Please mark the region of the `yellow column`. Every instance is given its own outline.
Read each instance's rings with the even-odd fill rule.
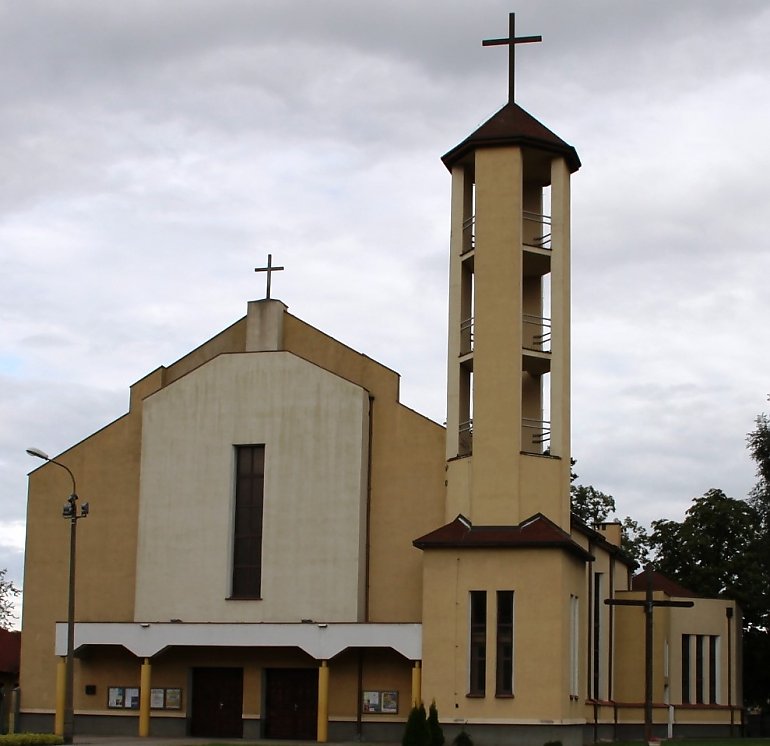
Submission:
[[[66,687],[66,657],[60,657],[57,663],[56,680],[56,703],[54,727],[54,732],[56,736],[64,736],[64,718]]]
[[[324,743],[328,741],[328,705],[329,673],[328,662],[323,660],[319,669],[318,690],[317,742]]]
[[[144,658],[141,668],[140,680],[139,725],[139,730],[138,734],[141,738],[149,736],[150,728],[151,683],[151,666],[149,658]]]
[[[418,707],[422,701],[421,692],[421,661],[415,661],[412,671],[412,707]]]

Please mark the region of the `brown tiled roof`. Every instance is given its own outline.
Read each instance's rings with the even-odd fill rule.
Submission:
[[[570,535],[544,516],[539,513],[518,525],[488,526],[474,526],[463,516],[459,515],[454,521],[415,540],[412,545],[420,549],[463,548],[468,549],[505,548],[509,549],[530,548],[559,548],[570,552],[587,561],[594,559],[590,554],[571,539]]]
[[[17,631],[9,631],[4,629],[0,629],[0,672],[18,674],[20,666],[20,655],[21,633]]]
[[[515,103],[508,103],[462,142],[443,156],[442,160],[448,169],[469,152],[478,148],[508,145],[516,145],[549,151],[564,157],[572,174],[582,166],[575,148],[564,141]]]
[[[652,580],[652,589],[655,591],[661,591],[672,597],[699,598],[698,594],[688,589],[657,571],[650,568],[648,568],[633,577],[631,587],[632,591],[646,591],[647,587],[648,578],[651,574]]]

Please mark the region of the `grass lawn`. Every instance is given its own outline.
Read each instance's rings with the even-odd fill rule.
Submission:
[[[661,741],[661,746],[770,746],[770,738],[703,738],[681,739],[678,738],[669,740],[667,739]],[[642,740],[636,740],[634,741],[603,741],[599,742],[599,746],[639,746],[647,743]],[[235,743],[213,742],[201,746],[240,746]],[[292,746],[292,741],[286,741],[284,746]]]
[[[702,738],[682,739],[676,738],[670,740],[666,739],[661,742],[662,746],[766,746],[770,746],[770,738]],[[646,742],[639,740],[635,741],[600,742],[601,746],[637,746]]]

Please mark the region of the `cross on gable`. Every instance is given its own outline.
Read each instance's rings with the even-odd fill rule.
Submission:
[[[272,266],[272,254],[268,254],[267,267],[257,268],[254,269],[255,272],[266,272],[267,277],[266,284],[266,299],[270,300],[271,280],[271,276],[273,271],[284,271],[284,266]]]
[[[515,45],[524,43],[541,42],[543,37],[539,35],[535,36],[515,37],[515,13],[509,13],[509,36],[505,38],[482,40],[482,46],[488,46],[507,45],[509,48],[509,103],[514,103],[515,71]]]

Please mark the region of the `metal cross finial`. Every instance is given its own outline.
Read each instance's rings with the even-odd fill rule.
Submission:
[[[515,13],[509,13],[509,34],[508,38],[493,39],[481,41],[483,46],[507,45],[509,48],[509,103],[514,103],[515,67],[515,45],[522,43],[541,42],[543,37],[539,35],[535,36],[515,37]]]
[[[268,254],[267,267],[259,268],[255,268],[254,272],[266,272],[267,276],[266,289],[266,299],[270,300],[271,280],[272,271],[282,271],[286,268],[282,266],[272,267],[272,254]]]

